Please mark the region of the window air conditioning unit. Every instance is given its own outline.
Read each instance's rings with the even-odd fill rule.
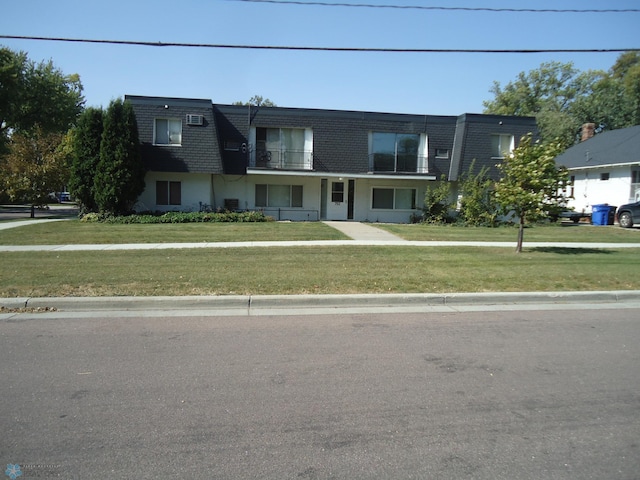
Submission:
[[[187,125],[203,125],[203,115],[193,114],[187,114],[186,117],[186,121]]]

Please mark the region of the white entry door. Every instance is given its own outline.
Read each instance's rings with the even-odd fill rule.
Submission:
[[[330,220],[353,220],[355,192],[355,180],[351,179],[329,179],[327,191],[327,218]]]

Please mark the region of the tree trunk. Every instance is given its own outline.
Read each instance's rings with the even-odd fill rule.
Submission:
[[[524,217],[520,215],[520,220],[518,234],[516,253],[521,253],[522,251],[523,238],[524,230]]]

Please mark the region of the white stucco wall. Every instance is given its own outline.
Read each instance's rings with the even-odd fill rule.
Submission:
[[[200,210],[200,201],[204,204],[211,204],[212,200],[211,189],[211,175],[207,174],[148,172],[145,177],[145,190],[139,198],[135,208],[136,211],[182,211],[187,212]],[[156,205],[156,181],[177,181],[181,182],[181,205]]]
[[[319,221],[323,202],[321,185],[324,178],[327,184],[326,199],[326,220],[347,220],[348,192],[349,180],[355,180],[354,209],[354,221],[360,221],[394,223],[409,223],[412,214],[419,213],[423,204],[425,191],[429,181],[417,179],[396,179],[333,177],[289,175],[263,175],[259,174],[235,175],[183,174],[172,173],[148,172],[145,178],[146,187],[137,204],[136,211],[198,211],[201,203],[210,205],[212,209],[224,208],[226,199],[236,199],[240,210],[261,210],[279,220],[308,221]],[[303,207],[275,208],[256,206],[255,201],[256,184],[279,185],[301,185],[303,189]],[[372,209],[372,194],[375,187],[386,188],[416,188],[416,209]],[[156,205],[156,181],[181,181],[181,205]],[[344,201],[340,203],[331,202],[331,184],[335,181],[344,182],[345,192]]]
[[[425,188],[427,181],[423,180],[402,180],[380,179],[373,178],[369,179],[356,179],[356,203],[354,211],[354,219],[358,221],[362,221],[388,223],[409,223],[412,215],[420,212],[424,202]],[[373,188],[377,187],[384,188],[412,188],[416,189],[416,209],[376,209],[372,208],[372,202]]]
[[[224,199],[237,199],[241,210],[262,210],[265,214],[280,220],[307,221],[319,221],[320,209],[320,179],[316,177],[269,175],[246,175],[242,176],[224,175],[214,176],[214,184],[215,206],[224,207]],[[303,189],[303,202],[302,207],[276,208],[255,206],[255,184],[280,185],[301,185]]]

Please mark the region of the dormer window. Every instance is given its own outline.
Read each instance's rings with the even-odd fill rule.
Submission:
[[[508,156],[514,149],[514,139],[513,135],[503,134],[495,134],[491,136],[491,154],[492,158],[502,159]]]
[[[179,119],[160,118],[155,119],[154,130],[154,145],[171,145],[178,146],[182,144],[182,121]]]

